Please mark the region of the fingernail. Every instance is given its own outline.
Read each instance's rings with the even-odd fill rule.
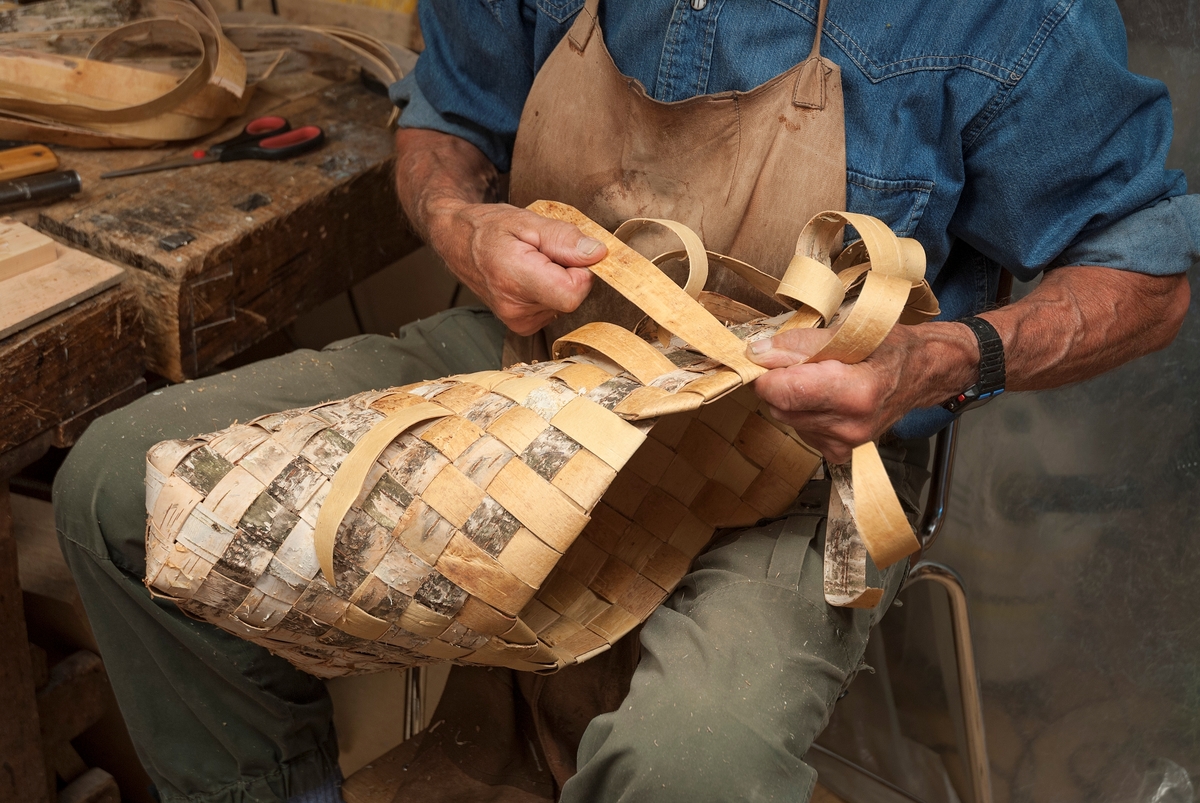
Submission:
[[[762,354],[772,349],[773,347],[773,338],[768,337],[752,342],[749,347],[752,354]]]
[[[577,244],[577,249],[583,256],[591,256],[602,244],[600,241],[589,237],[582,237]]]

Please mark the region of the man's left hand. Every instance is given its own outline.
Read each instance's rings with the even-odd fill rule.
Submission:
[[[911,409],[937,403],[970,384],[979,357],[972,333],[962,324],[923,324],[919,326],[897,326],[870,356],[855,365],[831,360],[812,363],[804,362],[832,339],[835,329],[794,329],[751,344],[746,351],[751,360],[772,370],[755,380],[755,391],[769,406],[773,416],[794,428],[802,439],[832,463],[846,463],[855,447],[878,437]],[[942,347],[930,350],[931,343]]]

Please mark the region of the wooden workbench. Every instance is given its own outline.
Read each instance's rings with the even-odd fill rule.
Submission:
[[[177,381],[210,373],[217,365],[292,321],[297,316],[420,246],[403,219],[393,188],[392,136],[387,126],[391,105],[386,97],[366,89],[355,70],[335,62],[315,62],[292,52],[256,91],[247,114],[198,144],[158,150],[88,151],[56,147],[62,166],[80,172],[85,190],[73,198],[21,215],[30,225],[130,269],[130,280],[143,304],[149,369]],[[101,181],[98,174],[183,153],[236,134],[248,119],[270,113],[286,116],[295,127],[312,123],[324,128],[328,141],[321,149],[286,162],[241,161]]]
[[[0,800],[48,801],[47,767],[54,767],[43,755],[43,738],[48,739],[46,721],[40,721],[32,663],[27,643],[9,506],[8,478],[53,447],[69,447],[93,418],[137,398],[144,390],[142,309],[136,294],[128,283],[122,283],[0,340],[0,751],[5,771],[0,773]]]

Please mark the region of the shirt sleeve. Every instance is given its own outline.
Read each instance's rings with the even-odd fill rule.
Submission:
[[[533,12],[520,0],[435,0],[419,4],[419,16],[425,47],[413,71],[390,88],[391,101],[404,107],[399,123],[401,127],[431,129],[458,136],[477,146],[502,172],[509,169],[519,117],[533,80]]]
[[[1164,167],[1172,136],[1172,110],[1166,87],[1161,82],[1131,73],[1127,67],[1125,30],[1115,3],[1076,2],[1056,26],[1033,42],[1012,78],[983,113],[983,129],[964,138],[964,190],[948,230],[1011,271],[1019,280],[1028,281],[1047,268],[1073,264],[1088,264],[1154,274],[1185,272],[1200,256],[1200,204],[1196,196],[1187,196],[1183,172]]]

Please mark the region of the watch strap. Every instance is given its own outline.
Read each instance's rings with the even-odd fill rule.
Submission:
[[[987,320],[977,317],[969,317],[959,321],[971,329],[977,340],[980,354],[979,365],[979,378],[976,384],[945,402],[943,407],[956,415],[964,411],[983,404],[1004,392],[1006,377],[1003,343],[996,329]]]
[[[971,328],[977,339],[980,352],[979,369],[979,379],[975,387],[980,396],[988,396],[1004,389],[1006,377],[1003,344],[998,332],[987,320],[977,317],[969,317],[959,321]]]

